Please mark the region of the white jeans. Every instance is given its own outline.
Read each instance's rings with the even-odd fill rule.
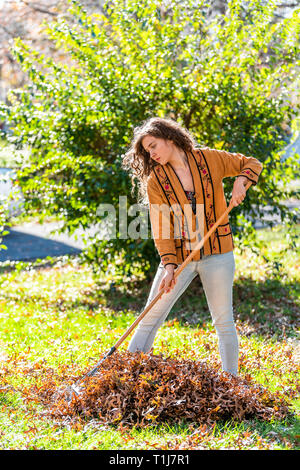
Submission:
[[[201,280],[212,319],[218,335],[219,343],[219,350],[222,362],[222,369],[227,372],[237,375],[238,369],[238,339],[233,317],[232,298],[232,291],[235,269],[235,262],[233,250],[224,254],[206,255],[199,261],[191,261],[178,276],[176,284],[170,292],[164,293],[141,321],[138,326],[136,331],[130,342],[128,349],[131,353],[139,350],[147,353],[151,348],[158,329],[165,320],[174,304],[183,293],[194,278],[199,274]],[[164,267],[161,263],[157,270],[145,308],[153,299],[157,294],[160,283],[165,273]]]

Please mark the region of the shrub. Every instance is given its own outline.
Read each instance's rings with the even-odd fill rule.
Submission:
[[[246,5],[240,0],[230,1],[225,15],[210,19],[206,18],[210,2],[172,1],[165,3],[154,0],[118,0],[104,3],[103,13],[88,15],[79,2],[71,1],[68,15],[72,17],[71,25],[66,14],[43,28],[63,56],[61,63],[34,50],[19,39],[15,40],[12,52],[28,76],[28,84],[9,93],[9,105],[0,104],[0,117],[6,119],[14,131],[9,139],[18,148],[29,144],[31,152],[18,171],[18,180],[24,194],[26,211],[42,215],[55,215],[64,222],[62,229],[72,233],[79,228],[98,227],[88,241],[82,257],[94,266],[95,271],[112,269],[115,276],[131,275],[137,266],[146,271],[157,263],[158,257],[148,228],[148,239],[121,238],[120,215],[116,209],[116,238],[103,239],[102,230],[106,214],[97,214],[99,204],[112,204],[117,208],[120,196],[127,196],[127,210],[136,200],[132,195],[128,176],[121,167],[122,156],[128,148],[134,127],[150,116],[172,117],[192,131],[199,144],[255,156],[265,164],[257,187],[250,189],[244,203],[231,212],[231,222],[236,239],[257,249],[259,245],[251,220],[263,216],[262,207],[269,205],[271,213],[278,213],[284,223],[292,225],[296,217],[281,201],[296,194],[287,185],[295,175],[296,156],[282,162],[280,153],[288,138],[287,129],[297,112],[297,108],[290,98],[290,91],[296,78],[298,61],[296,41],[300,18],[296,10],[292,16],[277,23],[273,22],[274,3],[254,0]],[[226,179],[223,184],[228,202],[232,186],[232,179]],[[128,215],[128,224],[135,218]]]

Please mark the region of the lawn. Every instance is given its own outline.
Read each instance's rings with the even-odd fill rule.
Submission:
[[[34,385],[38,385],[49,370],[75,378],[94,366],[101,356],[114,344],[142,310],[149,291],[149,285],[140,273],[123,287],[112,287],[111,278],[94,279],[91,269],[86,265],[80,265],[77,258],[63,257],[51,265],[43,266],[39,263],[17,263],[12,271],[3,265],[0,269],[1,288],[0,301],[1,328],[0,333],[0,408],[0,449],[169,449],[259,449],[299,449],[299,372],[300,348],[297,336],[299,325],[299,252],[287,250],[287,234],[282,226],[259,231],[260,238],[265,241],[265,248],[259,257],[248,250],[235,250],[236,268],[234,287],[234,310],[240,345],[240,375],[262,385],[272,392],[279,392],[290,402],[293,413],[284,420],[267,422],[256,419],[241,421],[221,421],[211,426],[188,422],[175,423],[169,422],[144,427],[102,424],[94,418],[73,426],[49,417],[44,406],[37,401],[28,400],[28,393]],[[203,361],[220,366],[217,340],[199,278],[195,279],[173,308],[168,319],[159,331],[154,344],[154,353]],[[273,265],[268,265],[262,255],[273,259]],[[125,350],[130,338],[121,346],[120,351]],[[295,228],[299,235],[300,225]]]

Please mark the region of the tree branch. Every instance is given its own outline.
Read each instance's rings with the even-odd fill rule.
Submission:
[[[30,8],[35,11],[39,11],[37,12],[48,14],[48,15],[56,17],[58,14],[59,13],[51,12],[50,10],[42,8],[41,7],[34,4],[25,0],[21,0],[22,2],[23,3]],[[52,5],[55,6],[55,4]]]

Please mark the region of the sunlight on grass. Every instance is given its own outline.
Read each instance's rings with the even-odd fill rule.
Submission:
[[[79,429],[74,429],[55,422],[43,416],[43,407],[26,401],[23,394],[27,387],[38,382],[44,371],[52,369],[58,373],[67,370],[70,378],[78,376],[93,366],[127,329],[144,307],[150,284],[146,283],[130,292],[111,292],[105,279],[94,279],[90,267],[77,264],[76,258],[56,266],[36,269],[29,263],[21,269],[1,273],[0,314],[1,323],[0,340],[0,365],[1,449],[148,449],[152,448],[171,449],[223,449],[252,449],[294,449],[299,432],[296,415],[285,422],[263,423],[256,421],[237,423],[221,423],[213,428],[184,423],[180,426],[168,424],[147,429],[126,428],[100,425],[95,419]],[[259,236],[266,242],[263,254],[274,259],[279,255],[281,263],[274,272],[261,256],[254,255],[249,249],[235,253],[236,267],[234,290],[234,309],[240,344],[240,375],[263,385],[272,391],[279,391],[292,401],[295,410],[299,410],[299,344],[296,331],[299,326],[299,253],[287,250],[287,233],[277,228],[272,231],[260,231]],[[154,353],[210,362],[220,368],[217,337],[211,322],[202,287],[195,281],[187,295],[174,306],[166,322],[159,330],[154,345]],[[127,349],[129,337],[120,348]]]

